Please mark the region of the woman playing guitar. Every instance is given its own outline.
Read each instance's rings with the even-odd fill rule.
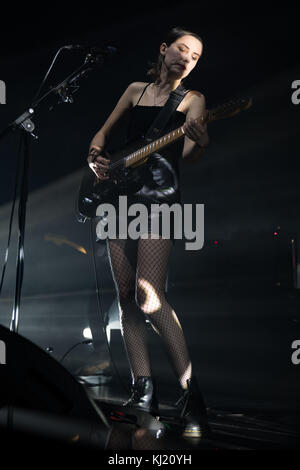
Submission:
[[[147,333],[145,314],[156,332],[160,335],[182,390],[182,408],[181,413],[184,436],[203,438],[208,430],[206,410],[196,378],[192,373],[192,366],[184,335],[178,318],[165,297],[165,286],[169,258],[174,242],[171,235],[170,239],[160,237],[134,240],[117,238],[107,240],[111,268],[119,300],[121,330],[129,362],[132,378],[132,395],[123,406],[137,408],[155,414],[158,410],[147,345]],[[127,111],[130,115],[128,138],[131,139],[145,133],[168,98],[171,91],[175,90],[196,66],[202,54],[203,46],[201,38],[195,33],[179,28],[173,28],[160,46],[158,61],[148,73],[153,80],[149,83],[134,82],[130,84],[121,97],[107,120],[91,141],[88,159],[89,166],[101,182],[110,179],[108,170],[110,159],[103,155],[103,150],[108,141],[110,132]],[[205,113],[205,97],[199,91],[189,90],[167,124],[173,126],[182,124],[185,136],[180,141],[164,150],[163,154],[155,154],[150,157],[145,175],[145,184],[132,200],[135,201],[169,203],[180,202],[180,192],[178,168],[178,160],[182,158],[187,161],[197,159],[202,155],[209,143],[206,125],[200,124],[195,120]]]

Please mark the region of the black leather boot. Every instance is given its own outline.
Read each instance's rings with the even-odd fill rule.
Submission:
[[[196,377],[194,375],[192,378],[187,380],[188,389],[183,392],[182,396],[175,405],[183,404],[180,415],[183,428],[182,433],[182,437],[188,438],[192,437],[193,438],[203,439],[209,437],[210,433],[210,429],[208,423],[206,408],[204,402]]]
[[[155,385],[155,381],[151,377],[145,376],[139,376],[132,384],[131,393],[132,391],[131,397],[124,404],[123,402],[123,407],[133,408],[148,412],[153,415],[158,415],[159,411],[158,408],[158,404],[156,396]]]

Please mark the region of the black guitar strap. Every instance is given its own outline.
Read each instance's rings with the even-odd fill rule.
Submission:
[[[171,92],[169,98],[156,117],[150,128],[148,130],[144,138],[148,141],[152,141],[160,137],[161,133],[169,120],[171,116],[185,96],[188,91],[180,84],[176,89]]]

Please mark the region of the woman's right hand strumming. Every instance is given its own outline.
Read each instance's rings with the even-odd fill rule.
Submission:
[[[105,157],[101,154],[101,149],[93,147],[89,150],[89,154],[87,160],[89,166],[99,180],[103,181],[109,179],[110,177],[108,173],[110,160]]]

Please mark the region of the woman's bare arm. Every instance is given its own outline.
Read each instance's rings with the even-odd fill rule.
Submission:
[[[188,161],[194,161],[201,157],[205,151],[205,148],[201,148],[201,146],[206,147],[209,143],[209,137],[207,133],[207,125],[195,123],[194,120],[202,116],[205,117],[206,109],[206,104],[204,95],[197,91],[193,91],[186,116],[186,121],[183,127],[186,134],[184,138],[184,144],[182,157]]]
[[[90,167],[99,179],[103,180],[109,178],[109,176],[102,176],[107,170],[110,160],[101,155],[101,152],[104,148],[107,140],[111,131],[118,123],[127,110],[133,105],[134,98],[141,87],[141,82],[132,82],[127,88],[120,98],[112,112],[103,125],[95,135],[90,143],[89,154],[87,160]]]

